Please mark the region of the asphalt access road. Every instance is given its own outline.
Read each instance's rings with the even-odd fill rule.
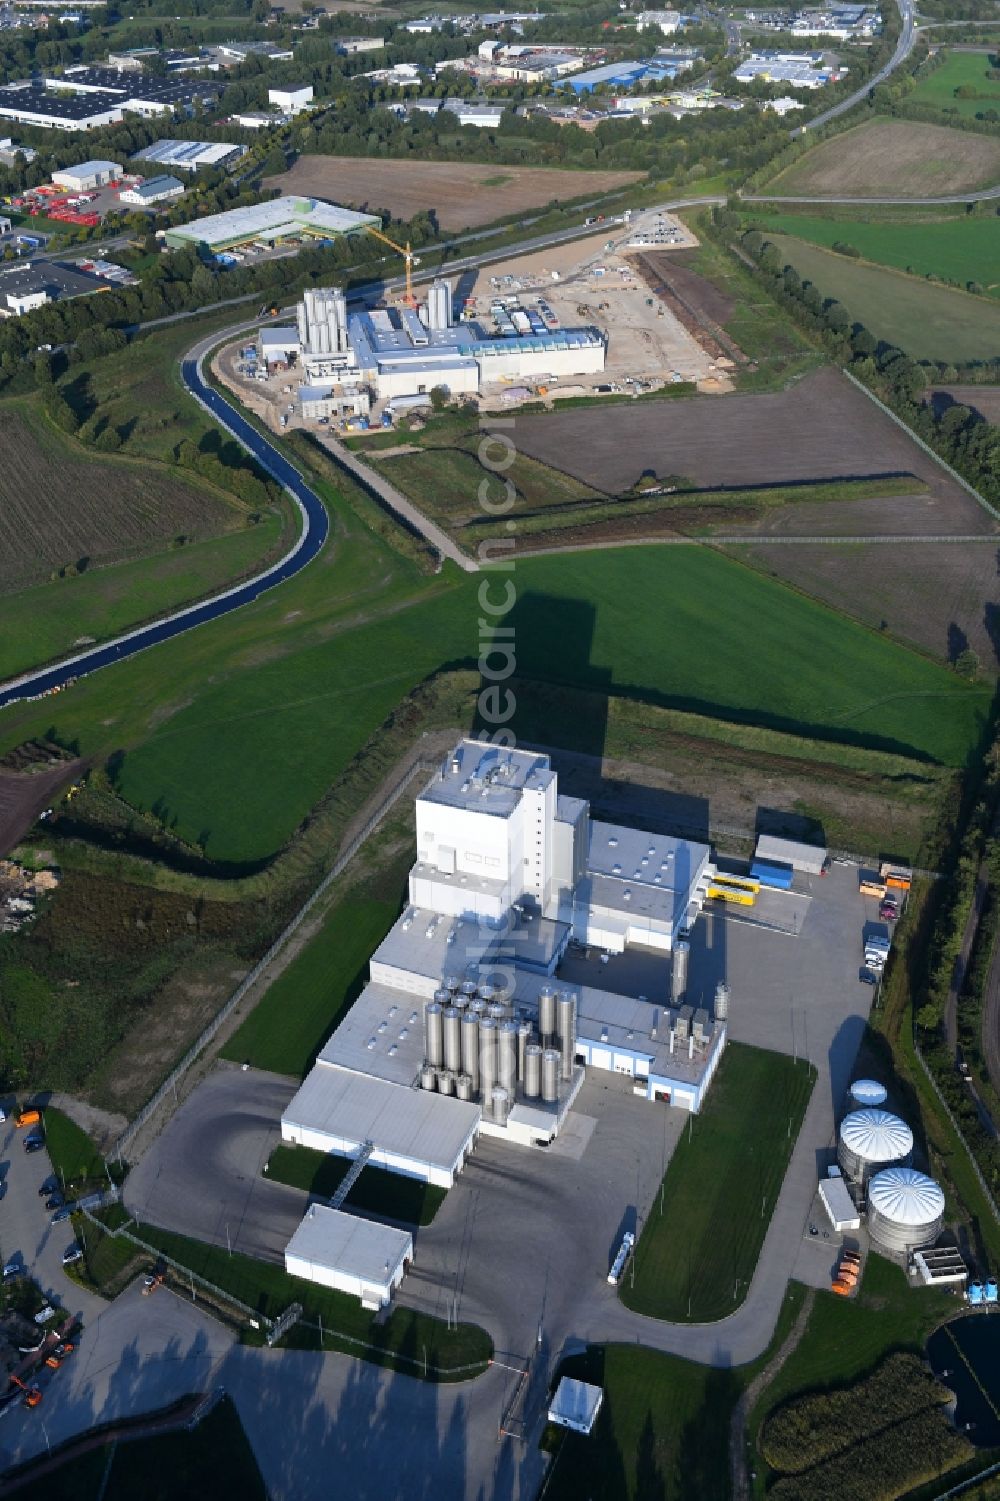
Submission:
[[[832,107],[793,132],[793,136],[817,129],[850,110],[866,99],[874,88],[886,80],[908,57],[916,42],[915,7],[912,0],[897,0],[902,25],[896,47],[890,60],[872,77],[850,96]]]
[[[141,1223],[147,1222],[251,1256],[283,1263],[284,1249],[305,1213],[309,1196],[303,1191],[267,1180],[261,1170],[280,1139],[280,1118],[298,1086],[286,1077],[223,1063],[189,1096],[126,1179],[124,1197],[129,1213]]]
[[[21,676],[0,687],[0,708],[14,702],[38,698],[73,681],[153,647],[250,603],[301,571],[323,548],[330,528],[327,512],[319,498],[282,454],[204,380],[201,365],[206,353],[219,341],[216,333],[195,346],[180,367],[185,384],[206,411],[281,484],[296,505],[303,523],[298,539],[284,557],[256,577],[154,623],[133,630],[104,645],[79,654],[55,666]]]

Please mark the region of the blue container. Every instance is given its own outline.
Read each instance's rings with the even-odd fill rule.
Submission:
[[[985,1285],[984,1294],[986,1303],[996,1303],[998,1300],[998,1286],[996,1281],[988,1281]]]
[[[984,1301],[983,1294],[983,1289],[981,1285],[977,1283],[971,1283],[968,1289],[968,1300],[969,1304],[975,1306],[980,1305]]]
[[[751,866],[750,875],[760,881],[762,885],[777,889],[787,890],[791,887],[794,873],[791,867],[762,860],[755,860]]]

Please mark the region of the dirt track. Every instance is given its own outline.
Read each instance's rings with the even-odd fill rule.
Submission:
[[[50,771],[27,774],[0,770],[0,857],[6,856],[23,837],[60,788],[65,787],[79,775],[85,764],[81,759],[62,763]]]

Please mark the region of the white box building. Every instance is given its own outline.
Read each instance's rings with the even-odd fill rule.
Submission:
[[[379,1308],[388,1304],[413,1258],[413,1237],[407,1232],[318,1204],[312,1204],[286,1247],[285,1266],[289,1274],[356,1296],[365,1308]]]
[[[312,84],[293,87],[274,87],[268,89],[268,102],[289,115],[295,115],[308,108],[313,101],[314,93]]]
[[[64,188],[72,192],[81,192],[103,187],[120,180],[123,175],[123,168],[116,163],[100,160],[93,160],[53,173],[51,179],[54,185]]]

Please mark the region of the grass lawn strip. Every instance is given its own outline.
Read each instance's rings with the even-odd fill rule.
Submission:
[[[46,1147],[53,1169],[60,1178],[65,1189],[75,1197],[86,1192],[109,1188],[110,1182],[103,1157],[89,1135],[63,1112],[53,1106],[47,1106],[43,1116]]]
[[[414,1225],[429,1225],[446,1196],[446,1190],[376,1167],[366,1166],[348,1196],[345,1208]],[[302,1189],[317,1197],[331,1198],[351,1166],[351,1160],[301,1147],[282,1145],[274,1150],[267,1165],[267,1175],[270,1179]]]
[[[944,62],[917,80],[916,88],[906,97],[913,103],[931,105],[940,109],[943,115],[956,114],[964,118],[974,118],[991,109],[1000,113],[1000,80],[989,77],[989,71],[994,65],[994,59],[986,53],[961,52],[948,50]],[[975,90],[975,98],[956,98],[956,91],[961,88]]]
[[[815,210],[811,213],[778,212],[756,207],[747,223],[759,228],[769,237],[778,234],[788,235],[830,250],[837,242],[852,245],[866,261],[923,277],[936,276],[965,285],[970,282],[979,284],[987,295],[1000,298],[1000,217],[943,218],[916,223],[864,217],[865,210],[853,210],[858,217],[844,218],[845,209],[838,210],[838,217],[818,217]]]
[[[914,359],[958,363],[992,359],[1000,348],[1000,309],[993,302],[874,265],[864,264],[796,239],[777,234],[771,238],[787,264],[793,265],[803,279],[812,282],[823,296],[841,301],[852,320],[861,322],[875,337],[900,347]]]
[[[728,1044],[704,1111],[692,1117],[666,1171],[662,1197],[669,1211],[661,1214],[655,1201],[641,1233],[634,1260],[634,1275],[627,1275],[619,1291],[623,1302],[636,1312],[663,1320],[704,1322],[719,1319],[733,1312],[747,1294],[817,1072],[807,1063],[738,1043]],[[754,1122],[753,1142],[747,1147],[747,1121]]]

